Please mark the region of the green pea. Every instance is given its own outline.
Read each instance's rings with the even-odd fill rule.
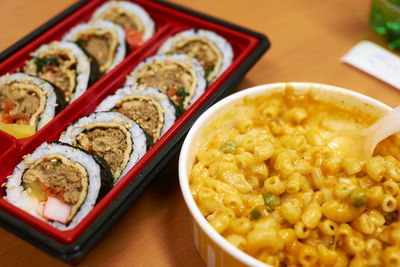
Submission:
[[[227,153],[234,153],[236,148],[236,143],[234,141],[230,140],[229,140],[227,141],[226,141],[222,144],[220,149],[221,149],[222,152],[226,154]]]
[[[267,194],[263,196],[265,203],[265,207],[266,205],[267,209],[269,212],[275,209],[276,205],[276,199],[275,195],[271,194]]]
[[[264,205],[261,205],[254,207],[250,214],[250,219],[252,220],[256,220],[262,217],[267,215],[268,208]]]
[[[254,209],[254,211],[253,209],[250,215],[251,220],[255,220],[259,219],[260,215],[260,212],[258,210]]]
[[[357,208],[365,205],[367,201],[367,194],[365,190],[360,187],[356,187],[351,191],[349,196],[350,200],[354,207],[358,207]]]

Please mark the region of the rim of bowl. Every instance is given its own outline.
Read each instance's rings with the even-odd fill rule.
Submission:
[[[215,112],[234,104],[241,100],[247,96],[258,96],[272,91],[284,90],[287,85],[294,87],[296,91],[307,92],[314,89],[333,92],[336,94],[342,94],[359,99],[372,106],[373,109],[379,109],[384,112],[387,112],[393,108],[377,100],[363,94],[343,88],[325,84],[305,82],[288,82],[286,83],[274,83],[261,85],[245,89],[235,93],[215,103],[198,118],[193,125],[187,135],[182,146],[179,159],[179,165],[178,170],[180,187],[188,209],[194,219],[200,227],[207,235],[215,243],[224,251],[242,263],[251,266],[261,266],[265,267],[271,266],[260,261],[241,250],[230,243],[212,227],[201,213],[191,194],[188,176],[190,170],[187,169],[187,161],[191,147],[192,140],[197,132],[199,127],[208,121],[210,122],[216,118],[210,118]]]

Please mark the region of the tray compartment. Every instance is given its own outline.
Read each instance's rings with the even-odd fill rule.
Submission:
[[[3,184],[5,182],[6,178],[12,171],[16,165],[20,160],[22,154],[21,149],[19,144],[14,137],[4,132],[0,131],[0,167],[1,165],[0,172],[0,184]],[[0,191],[4,191],[2,186]],[[0,196],[3,196],[2,192]]]

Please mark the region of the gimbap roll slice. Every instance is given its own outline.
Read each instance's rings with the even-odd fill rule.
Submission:
[[[96,111],[107,111],[114,110],[126,115],[137,123],[152,139],[155,143],[173,124],[177,117],[177,113],[175,107],[165,94],[151,87],[135,86],[127,86],[116,91],[115,94],[109,96],[102,101],[97,108]]]
[[[200,29],[192,29],[184,31],[178,33],[166,40],[157,52],[162,54],[167,53],[186,54],[196,58],[203,67],[207,81],[211,83],[227,69],[232,62],[233,58],[233,51],[231,45],[224,38],[212,31]]]
[[[174,54],[172,55],[157,55],[148,58],[139,64],[127,78],[126,85],[142,84],[143,85],[153,87],[167,95],[177,106],[180,112],[182,113],[204,93],[206,85],[203,68],[197,60],[187,55],[180,55]]]
[[[66,144],[56,142],[54,143],[44,143],[35,150],[32,154],[25,156],[23,161],[18,164],[11,175],[6,184],[6,197],[7,201],[37,217],[46,221],[55,227],[61,230],[68,230],[74,228],[90,211],[94,206],[112,187],[113,178],[109,169],[105,167],[100,158],[93,154],[89,153]]]
[[[91,57],[97,61],[101,73],[109,72],[112,69],[123,60],[126,54],[125,34],[123,28],[109,21],[98,20],[100,21],[94,21],[87,23],[80,24],[71,29],[63,38],[63,41],[70,41],[75,43],[87,53]]]
[[[75,123],[67,128],[66,132],[60,139],[60,141],[79,147],[96,154],[104,159],[110,168],[113,174],[115,183],[127,173],[142,156],[146,153],[148,144],[144,131],[133,121],[121,113],[115,112],[96,112],[88,116],[81,118]]]
[[[91,62],[81,49],[76,44],[69,42],[60,42],[56,41],[49,44],[43,45],[41,47],[31,54],[31,59],[25,63],[24,70],[25,73],[42,78],[50,82],[59,88],[63,93],[66,102],[70,103],[83,94],[92,83],[100,77],[98,67],[91,63]]]
[[[32,135],[46,124],[53,119],[55,115],[65,107],[65,103],[61,92],[55,87],[45,80],[22,73],[16,73],[0,77],[0,129],[13,135],[17,138],[27,137]]]
[[[155,23],[145,10],[140,6],[131,2],[125,1],[112,2],[106,2],[95,11],[92,18],[95,20],[98,19],[107,20],[111,21],[116,24],[120,25],[125,31],[127,43],[128,43],[131,49],[133,49],[140,45],[144,42],[148,40],[154,34],[155,28]]]

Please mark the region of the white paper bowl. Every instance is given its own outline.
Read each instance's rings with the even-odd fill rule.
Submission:
[[[200,116],[194,124],[188,134],[183,144],[180,155],[179,162],[179,180],[182,193],[187,206],[190,212],[190,229],[196,247],[204,262],[209,266],[224,266],[228,267],[241,266],[270,266],[261,262],[232,245],[223,237],[214,230],[201,213],[196,204],[191,194],[189,186],[188,179],[191,169],[195,162],[195,155],[198,149],[199,140],[204,128],[208,126],[214,119],[223,114],[240,102],[246,97],[252,97],[260,95],[268,95],[278,92],[282,92],[288,87],[294,89],[295,94],[304,94],[310,91],[322,101],[329,102],[352,111],[365,113],[375,117],[380,117],[389,111],[390,107],[374,99],[356,92],[341,88],[327,85],[311,83],[276,83],[257,86],[236,93],[216,103]]]

